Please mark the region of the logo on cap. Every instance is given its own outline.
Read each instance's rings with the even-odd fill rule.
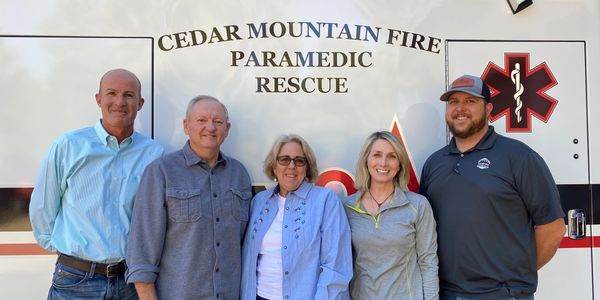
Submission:
[[[463,87],[473,87],[475,84],[474,80],[473,80],[470,78],[465,77],[461,77],[452,82],[451,86],[452,88]]]

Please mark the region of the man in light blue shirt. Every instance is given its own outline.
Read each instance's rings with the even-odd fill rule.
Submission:
[[[135,193],[146,165],[163,154],[164,150],[157,142],[134,131],[134,119],[145,102],[141,95],[141,85],[136,75],[124,69],[116,69],[107,72],[100,81],[99,91],[95,97],[103,117],[93,126],[67,133],[59,137],[50,147],[43,162],[32,193],[29,211],[34,237],[43,248],[59,254],[48,299],[137,299],[135,289],[124,282],[126,245]]]

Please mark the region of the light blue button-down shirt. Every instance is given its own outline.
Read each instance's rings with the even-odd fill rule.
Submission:
[[[348,286],[352,273],[351,232],[341,201],[333,191],[304,182],[297,190],[289,193],[286,198],[282,232],[282,298],[290,300],[297,299],[349,299]],[[256,300],[256,272],[259,253],[262,241],[278,211],[278,188],[276,187],[257,194],[252,203],[252,212],[243,247],[242,266],[242,284],[241,295],[243,300]]]
[[[32,193],[29,211],[33,234],[40,245],[49,251],[62,253],[87,260],[104,263],[118,262],[124,259],[134,197],[144,169],[150,162],[164,154],[164,149],[155,141],[136,132],[119,144],[115,136],[109,136],[99,120],[94,126],[81,129],[60,136],[50,147],[43,162]]]

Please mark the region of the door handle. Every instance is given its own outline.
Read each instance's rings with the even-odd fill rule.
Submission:
[[[568,236],[572,239],[577,240],[585,238],[586,234],[586,220],[584,211],[581,209],[572,209],[568,211]]]

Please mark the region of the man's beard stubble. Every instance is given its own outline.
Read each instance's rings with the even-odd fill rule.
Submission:
[[[473,136],[475,134],[480,131],[487,126],[487,121],[486,119],[485,114],[480,116],[480,117],[476,119],[472,119],[471,127],[470,125],[466,130],[460,131],[459,131],[453,126],[451,122],[447,122],[450,131],[455,137],[463,139]]]

